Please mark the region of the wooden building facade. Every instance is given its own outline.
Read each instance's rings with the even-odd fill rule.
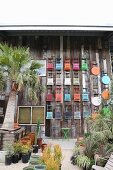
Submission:
[[[71,131],[70,137],[76,137],[81,135],[85,132],[86,128],[85,122],[85,118],[90,115],[96,114],[99,109],[106,107],[109,99],[112,68],[112,63],[111,58],[109,36],[111,35],[106,31],[43,31],[13,31],[1,31],[1,42],[6,42],[15,46],[24,46],[29,47],[32,59],[37,61],[41,60],[45,62],[45,74],[41,78],[42,85],[44,86],[44,91],[42,95],[41,93],[40,103],[37,104],[45,107],[45,135],[48,136],[61,137],[62,134],[61,129],[63,127],[69,127]],[[29,106],[31,105],[28,100],[26,100],[24,95],[19,94],[18,106]]]

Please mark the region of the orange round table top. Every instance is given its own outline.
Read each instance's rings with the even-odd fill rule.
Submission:
[[[100,73],[100,67],[94,66],[91,70],[92,74],[97,75]]]
[[[110,94],[108,90],[104,90],[102,93],[102,95],[103,99],[108,100],[110,96]]]

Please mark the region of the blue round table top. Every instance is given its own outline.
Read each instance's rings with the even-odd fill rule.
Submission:
[[[106,75],[102,77],[102,83],[107,85],[108,84],[110,83],[110,79],[109,76]]]

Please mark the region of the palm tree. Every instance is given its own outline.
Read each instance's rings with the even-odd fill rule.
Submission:
[[[0,70],[0,92],[3,92],[4,90],[5,85],[5,81],[3,73],[1,69]]]
[[[36,94],[35,96],[36,91],[35,91],[38,86],[39,81],[39,77],[37,75],[36,69],[39,69],[41,66],[42,65],[34,61],[31,62],[30,54],[29,52],[29,48],[19,47],[12,47],[5,43],[6,44],[1,43],[0,46],[0,67],[5,74],[9,80],[11,84],[11,89],[9,97],[8,105],[7,106],[6,115],[4,120],[3,127],[8,128],[13,128],[14,119],[14,115],[16,110],[16,108],[15,104],[17,91],[21,91],[22,90],[24,86],[28,86],[29,90],[29,94],[31,94],[32,98],[32,100],[34,95],[34,100],[36,100]]]

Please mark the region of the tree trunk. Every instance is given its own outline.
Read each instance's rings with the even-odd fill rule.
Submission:
[[[3,128],[8,128],[8,130],[15,128],[14,127],[14,118],[16,111],[16,92],[15,91],[11,91],[11,93],[10,93],[8,102],[5,116],[4,121],[2,127]]]

